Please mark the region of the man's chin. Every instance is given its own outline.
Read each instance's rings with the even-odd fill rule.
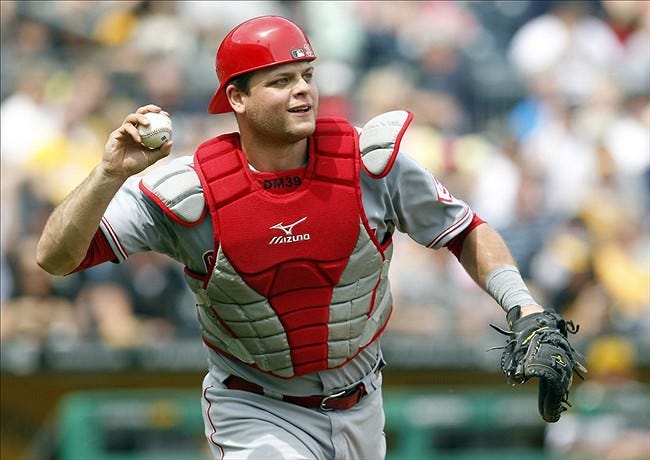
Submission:
[[[291,132],[291,136],[296,138],[298,140],[306,138],[312,135],[315,131],[316,126],[314,121],[309,123],[302,123],[294,128]]]

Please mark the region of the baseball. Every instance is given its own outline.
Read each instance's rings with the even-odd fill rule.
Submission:
[[[165,114],[153,112],[149,112],[143,115],[149,120],[150,124],[148,125],[138,125],[138,130],[141,137],[142,144],[151,149],[155,149],[159,148],[172,138],[172,123],[170,118]]]

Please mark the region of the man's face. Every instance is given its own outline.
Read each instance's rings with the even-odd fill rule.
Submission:
[[[298,62],[275,66],[257,71],[252,76],[249,83],[249,95],[242,95],[242,115],[246,118],[247,124],[258,135],[277,142],[293,142],[306,138],[314,132],[316,115],[318,103],[318,91],[313,80],[313,66],[307,61]]]

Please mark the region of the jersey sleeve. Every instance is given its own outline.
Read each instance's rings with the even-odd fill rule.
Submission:
[[[392,228],[407,234],[415,241],[424,246],[436,249],[443,247],[462,232],[472,222],[474,214],[467,203],[453,196],[445,186],[432,175],[419,163],[407,154],[400,152],[389,174],[382,179],[373,179],[368,176],[362,176],[364,208],[368,216],[374,216],[374,225],[378,233],[378,239],[382,239],[381,231],[390,233]]]
[[[154,251],[176,258],[176,252],[173,233],[169,220],[161,209],[141,191],[139,187],[140,177],[134,176],[127,180],[111,201],[100,223],[100,229],[106,238],[118,262],[122,262],[131,255],[139,252]]]

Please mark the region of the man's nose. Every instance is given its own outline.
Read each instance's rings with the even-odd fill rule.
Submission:
[[[294,87],[294,93],[299,94],[304,93],[310,91],[310,85],[302,78],[300,78]]]

